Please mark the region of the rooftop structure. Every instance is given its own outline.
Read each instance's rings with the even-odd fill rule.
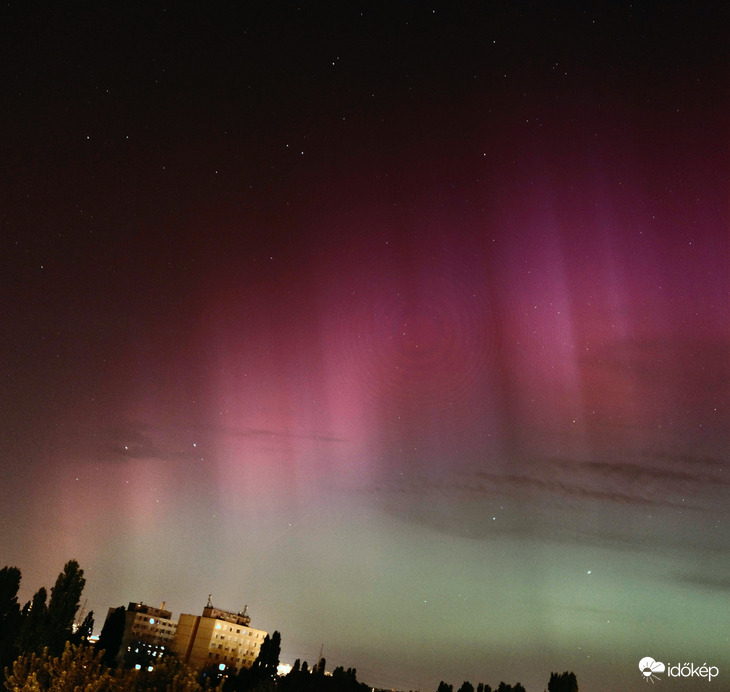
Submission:
[[[250,667],[256,659],[267,632],[249,627],[251,619],[247,614],[245,607],[243,612],[230,612],[213,607],[209,598],[208,603],[200,616],[181,613],[173,643],[173,649],[183,662],[198,670],[211,666],[235,670],[245,667]]]

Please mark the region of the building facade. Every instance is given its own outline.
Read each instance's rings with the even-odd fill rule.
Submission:
[[[172,618],[172,612],[165,609],[164,601],[160,609],[141,603],[130,603],[125,611],[125,622],[120,654],[128,663],[137,663],[152,662],[171,648],[177,624]],[[110,608],[109,615],[114,610]]]
[[[225,669],[238,670],[243,667],[249,668],[256,659],[267,632],[250,627],[250,617],[244,613],[234,613],[214,608],[209,601],[201,615],[181,614],[178,621],[172,646],[181,660],[195,669],[200,670],[212,666],[221,670]]]

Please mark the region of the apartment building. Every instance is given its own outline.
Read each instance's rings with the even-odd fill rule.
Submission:
[[[237,613],[226,611],[213,607],[209,600],[201,615],[185,614],[180,615],[172,644],[172,648],[183,661],[192,667],[199,670],[209,666],[237,670],[243,667],[249,668],[256,659],[267,632],[250,627],[250,618],[245,611]]]
[[[130,602],[125,612],[125,622],[119,656],[129,662],[134,661],[151,661],[160,656],[171,647],[177,624],[172,618],[172,612],[165,609],[165,602],[158,608],[141,603],[134,603]],[[108,616],[115,610],[110,608]]]

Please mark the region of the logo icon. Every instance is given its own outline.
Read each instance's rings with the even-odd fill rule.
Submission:
[[[666,667],[664,663],[655,661],[652,657],[643,657],[639,663],[639,668],[646,682],[651,681],[653,685],[655,681],[660,679],[655,673],[665,673]]]

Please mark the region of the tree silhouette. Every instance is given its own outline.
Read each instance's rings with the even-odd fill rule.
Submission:
[[[0,671],[10,664],[18,654],[17,639],[21,621],[21,612],[17,598],[21,577],[21,571],[16,567],[4,567],[0,572]]]
[[[103,652],[102,656],[103,660],[106,665],[113,665],[117,658],[123,638],[125,623],[125,606],[120,606],[112,611],[107,617],[103,626],[96,646],[98,650]]]
[[[94,623],[94,613],[93,610],[87,614],[82,622],[75,630],[69,640],[73,643],[79,645],[86,643],[88,643],[89,639],[93,633]]]
[[[65,642],[69,640],[72,634],[75,615],[79,607],[81,595],[86,581],[77,561],[71,560],[66,563],[63,570],[58,576],[55,584],[51,591],[51,596],[47,611],[47,643],[52,653],[60,653],[64,648]]]
[[[266,635],[262,644],[257,658],[252,665],[251,670],[258,679],[272,679],[277,673],[281,644],[281,637],[279,632],[275,631],[271,636]]]
[[[47,640],[46,632],[47,628],[47,592],[44,587],[40,587],[33,597],[32,601],[25,604],[22,610],[19,647],[22,653],[31,652],[40,652],[46,644]]]
[[[276,631],[271,636],[266,635],[260,649],[257,657],[249,669],[242,667],[236,676],[228,678],[224,684],[224,690],[255,690],[264,689],[269,682],[273,684],[277,674],[281,643],[280,632]]]
[[[553,672],[552,671],[548,685],[548,692],[578,692],[579,689],[575,673],[566,671],[560,674]]]
[[[356,668],[349,668],[346,670],[341,665],[334,670],[327,686],[334,692],[357,692],[363,689],[370,689],[357,681]],[[320,681],[318,684],[321,685]]]
[[[502,681],[499,685],[495,692],[526,692],[525,688],[518,682],[513,685],[508,684]],[[488,692],[491,690],[487,684],[486,688],[486,692]]]

